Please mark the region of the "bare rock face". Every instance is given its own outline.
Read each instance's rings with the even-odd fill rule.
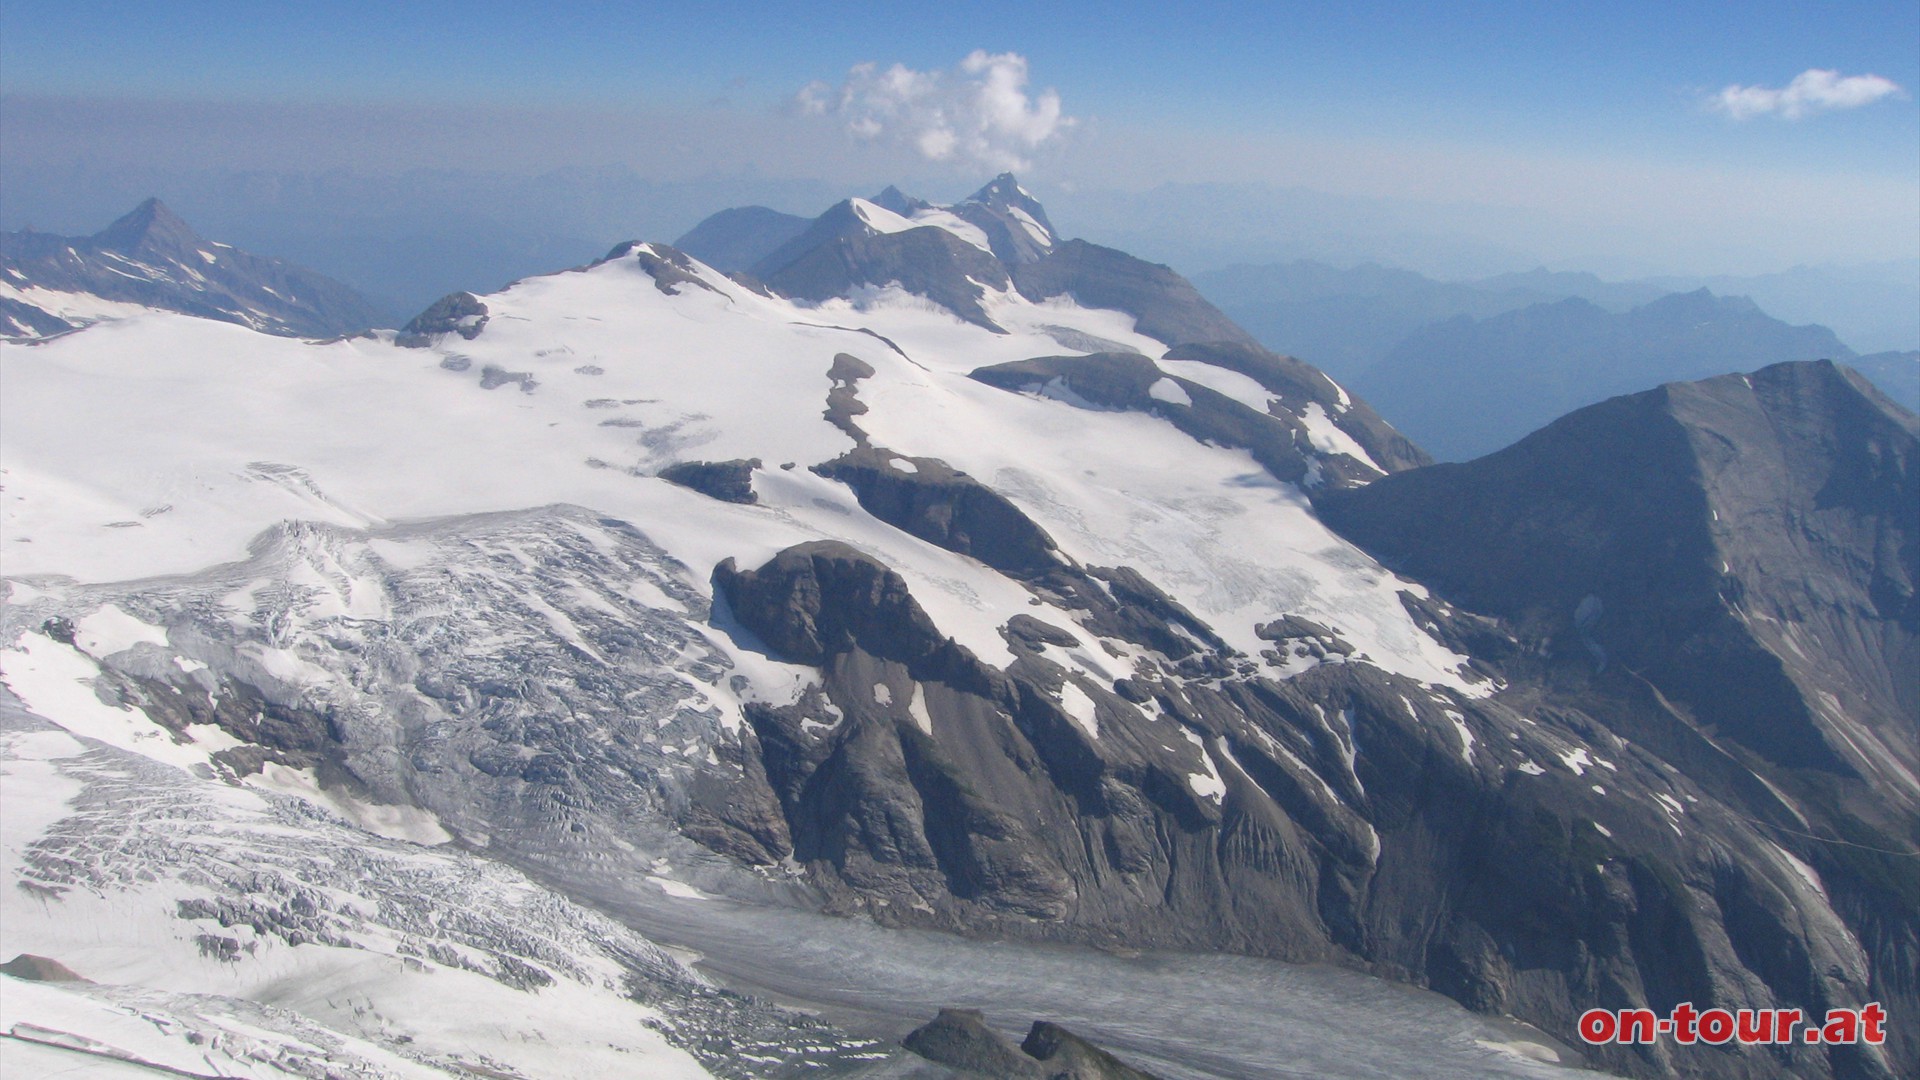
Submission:
[[[0,974],[27,981],[50,982],[84,982],[88,981],[58,961],[44,956],[23,953],[0,965]]]
[[[759,501],[752,488],[752,472],[763,464],[756,458],[716,462],[700,461],[680,462],[662,469],[659,474],[661,478],[707,495],[721,501],[750,505]]]
[[[1156,1080],[1151,1074],[1129,1067],[1104,1050],[1060,1026],[1046,1021],[1036,1021],[1024,1041],[1017,1046],[987,1026],[983,1014],[978,1010],[942,1008],[934,1020],[907,1035],[901,1043],[920,1056],[972,1076],[992,1077],[996,1080]]]
[[[1027,1054],[1041,1061],[1052,1077],[1064,1077],[1068,1080],[1155,1080],[1152,1075],[1126,1065],[1109,1053],[1057,1024],[1045,1021],[1036,1021],[1020,1048]]]
[[[405,347],[426,347],[438,336],[455,333],[467,340],[474,340],[483,330],[489,315],[486,304],[470,293],[456,292],[443,297],[409,321],[396,338],[397,343]]]
[[[1325,520],[1372,553],[1462,606],[1504,619],[1543,661],[1545,680],[1583,701],[1613,703],[1592,713],[1610,729],[1665,757],[1693,779],[1720,788],[1731,812],[1771,823],[1763,844],[1789,849],[1817,872],[1832,910],[1846,922],[1872,972],[1868,996],[1904,1002],[1920,1000],[1911,972],[1920,958],[1920,874],[1911,855],[1920,823],[1920,607],[1913,588],[1920,575],[1920,423],[1852,371],[1820,362],[1789,364],[1621,397],[1574,413],[1506,450],[1467,464],[1433,466],[1358,490],[1325,492],[1315,502]],[[1757,942],[1788,918],[1753,882],[1717,892],[1726,929]],[[1787,997],[1819,993],[1817,975],[1787,972],[1776,949],[1753,954],[1754,970]],[[1835,1073],[1875,1074],[1872,1061],[1838,1052]],[[1911,1059],[1920,1043],[1896,1032],[1893,1056]],[[1634,888],[1639,907],[1656,882]]]
[[[903,456],[877,449],[860,449],[813,468],[820,475],[847,483],[867,512],[933,544],[975,558],[1004,573],[1019,577],[1041,573],[1061,564],[1052,539],[1004,497],[978,481],[936,459]]]
[[[901,1044],[924,1058],[969,1074],[1016,1080],[1050,1080],[1050,1075],[1038,1061],[1022,1052],[1021,1048],[986,1026],[983,1014],[977,1010],[942,1008],[934,1020],[908,1034]]]
[[[1910,813],[1920,802],[1920,605],[1913,590],[1920,577],[1920,424],[1853,374],[1825,362],[1787,365],[1619,398],[1575,413],[1505,451],[1466,465],[1435,466],[1361,491],[1325,493],[1318,504],[1328,523],[1466,607],[1504,617],[1554,641],[1556,655],[1603,675],[1613,667],[1637,671],[1720,733],[1777,767],[1883,780]]]

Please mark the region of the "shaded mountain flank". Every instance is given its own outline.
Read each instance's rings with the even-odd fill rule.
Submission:
[[[1617,398],[1576,412],[1502,451],[1464,465],[1440,465],[1317,497],[1323,519],[1381,560],[1466,609],[1497,617],[1539,653],[1544,683],[1595,701],[1657,701],[1657,709],[1623,711],[1615,731],[1661,753],[1695,778],[1719,774],[1745,791],[1733,804],[1816,870],[1833,907],[1857,936],[1874,969],[1873,991],[1913,1010],[1920,950],[1920,700],[1920,466],[1920,422],[1846,367],[1823,362],[1786,364]],[[1914,1035],[1899,1037],[1911,1061]]]

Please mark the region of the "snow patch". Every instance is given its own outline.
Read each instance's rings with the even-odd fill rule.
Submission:
[[[1062,708],[1073,722],[1092,740],[1098,740],[1101,735],[1096,706],[1092,698],[1070,678],[1061,687],[1060,695]]]
[[[273,762],[266,762],[260,773],[247,779],[248,786],[296,797],[313,804],[330,808],[362,830],[387,839],[428,846],[450,843],[454,837],[443,828],[432,813],[415,806],[374,804],[357,800],[338,789],[322,789],[313,770],[292,768]]]
[[[165,647],[168,643],[166,632],[163,628],[146,623],[114,605],[106,605],[75,623],[75,644],[91,656],[104,658],[144,643]]]
[[[1149,386],[1148,394],[1153,399],[1183,406],[1192,406],[1191,396],[1176,382],[1170,378],[1162,377]]]
[[[927,707],[924,685],[916,681],[908,707],[909,716],[923,733],[929,736],[933,735],[933,723]]]

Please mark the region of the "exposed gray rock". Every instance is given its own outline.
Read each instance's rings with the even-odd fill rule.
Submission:
[[[901,1043],[916,1054],[972,1076],[990,1077],[996,1080],[1156,1080],[1152,1075],[1130,1067],[1092,1043],[1049,1021],[1036,1021],[1023,1043],[1017,1046],[987,1026],[979,1010],[942,1008],[934,1020],[908,1034]]]
[[[666,245],[627,241],[613,247],[606,256],[591,265],[597,266],[606,263],[630,258],[653,280],[656,288],[664,295],[678,295],[682,287],[690,286],[718,294],[718,290],[698,276],[696,264],[684,253]]]
[[[1129,1067],[1104,1050],[1058,1025],[1047,1021],[1036,1021],[1021,1046],[1023,1053],[1042,1062],[1051,1078],[1070,1080],[1156,1080],[1151,1074]]]
[[[857,357],[847,353],[837,353],[827,375],[834,384],[829,391],[824,417],[854,439],[857,447],[865,448],[871,445],[867,433],[857,425],[854,418],[867,412],[867,406],[858,399],[858,381],[873,376],[876,370],[869,364]]]
[[[1260,347],[1227,343],[1203,343],[1177,346],[1166,354],[1168,359],[1201,361],[1249,376],[1279,398],[1286,409],[1297,412],[1309,404],[1319,404],[1338,429],[1355,439],[1381,469],[1391,473],[1432,463],[1431,458],[1412,441],[1384,421],[1368,403],[1343,391],[1318,369],[1291,357],[1277,354]]]
[[[994,1077],[1003,1080],[1051,1080],[1052,1074],[1014,1043],[987,1027],[979,1010],[942,1008],[934,1020],[908,1034],[901,1044],[923,1057],[974,1076]]]
[[[0,973],[23,981],[58,982],[84,982],[88,981],[57,960],[42,956],[23,953],[0,965]]]
[[[1823,363],[1791,364],[1618,398],[1571,414],[1509,449],[1465,465],[1438,465],[1316,500],[1325,520],[1384,560],[1425,581],[1457,605],[1506,619],[1558,684],[1588,702],[1613,701],[1594,717],[1718,791],[1737,815],[1770,823],[1770,838],[1813,867],[1871,963],[1873,996],[1912,1009],[1920,990],[1908,974],[1920,953],[1920,871],[1910,853],[1920,829],[1920,605],[1913,599],[1920,548],[1920,423],[1843,367]],[[1782,913],[1763,906],[1751,882],[1719,897],[1728,931],[1757,935]],[[1790,995],[1817,993],[1805,974],[1788,975],[1775,951],[1751,961],[1770,985]],[[1889,1035],[1898,1059],[1920,1052],[1912,1034]]]
[[[963,201],[951,207],[953,213],[982,230],[995,257],[1009,265],[1032,263],[1043,258],[1054,249],[1057,235],[1042,205],[1022,189],[1012,173],[1003,173]]]
[[[1020,578],[1040,574],[1061,564],[1052,539],[1005,498],[982,483],[936,459],[904,456],[880,449],[861,448],[813,468],[814,473],[849,484],[863,508],[876,517],[946,549],[969,555],[1003,572]]]
[[[450,333],[456,333],[466,340],[473,340],[482,332],[489,317],[487,306],[470,292],[456,292],[443,297],[416,316],[403,327],[396,338],[396,343],[404,347],[428,347],[437,338]]]
[[[660,478],[700,492],[718,500],[742,504],[758,503],[758,497],[752,488],[752,472],[762,466],[759,458],[716,462],[700,461],[679,462],[659,471]]]

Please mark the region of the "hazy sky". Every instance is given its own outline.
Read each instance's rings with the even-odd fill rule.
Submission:
[[[0,21],[0,227],[97,228],[137,186],[177,185],[162,197],[190,205],[218,173],[359,190],[429,169],[444,178],[440,197],[481,221],[512,218],[514,194],[549,202],[556,190],[514,180],[572,172],[567,190],[600,207],[561,220],[550,206],[521,209],[546,230],[606,245],[632,229],[684,229],[706,211],[698,195],[748,191],[808,213],[825,191],[864,192],[895,180],[937,199],[960,196],[1003,167],[1016,167],[1068,230],[1202,261],[1334,253],[1387,258],[1437,272],[1545,264],[1626,272],[1765,272],[1795,264],[1915,259],[1920,243],[1920,3],[1321,4],[811,4],[577,3],[561,18],[540,4],[99,3],[4,0]],[[654,192],[654,206],[619,209],[617,192]],[[577,176],[620,177],[595,189]]]

